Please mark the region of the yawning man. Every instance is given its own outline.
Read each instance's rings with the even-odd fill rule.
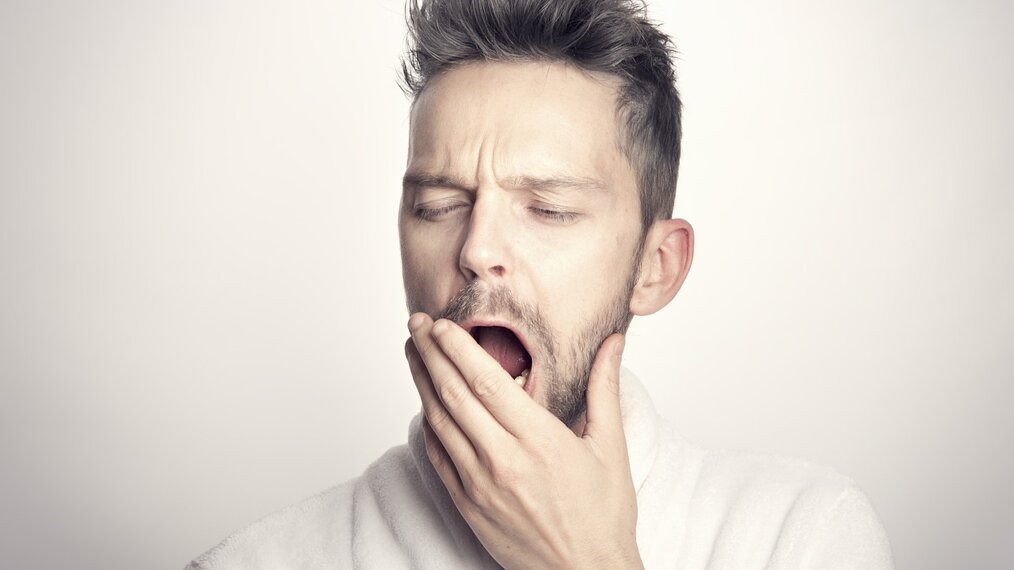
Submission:
[[[408,444],[390,450],[361,476],[253,524],[194,561],[190,568],[660,568],[891,569],[890,549],[880,523],[864,494],[848,478],[808,463],[753,454],[707,451],[684,441],[656,413],[641,383],[621,366],[625,332],[633,316],[655,313],[674,299],[692,264],[693,230],[687,221],[672,218],[680,154],[681,122],[671,40],[646,18],[643,4],[623,0],[411,0],[409,7],[409,48],[404,61],[404,85],[412,98],[409,145],[398,222],[409,321],[405,353],[423,411],[411,424]]]

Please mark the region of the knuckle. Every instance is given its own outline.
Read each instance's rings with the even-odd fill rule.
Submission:
[[[467,396],[467,388],[460,383],[446,383],[440,386],[439,391],[439,396],[444,405],[448,410],[460,408],[466,400]]]
[[[417,350],[420,356],[420,362],[424,367],[426,362],[433,356],[434,350],[434,344],[425,340],[421,340],[417,345]]]
[[[425,411],[425,415],[431,427],[435,430],[448,420],[450,416],[441,406],[431,405]]]
[[[476,375],[473,382],[473,388],[478,396],[482,398],[488,398],[496,396],[504,386],[505,380],[502,374],[495,370],[484,370]]]
[[[616,375],[610,374],[606,379],[605,384],[606,388],[609,392],[611,396],[620,397],[620,388],[619,379]]]
[[[427,439],[425,443],[425,449],[428,457],[432,465],[439,470],[443,465],[445,461],[444,455],[438,443],[429,439]]]
[[[490,472],[490,477],[493,484],[496,488],[503,489],[512,489],[518,483],[519,475],[517,471],[513,466],[509,465],[496,465],[491,467]]]

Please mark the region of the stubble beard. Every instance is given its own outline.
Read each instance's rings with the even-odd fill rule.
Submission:
[[[455,295],[437,317],[461,323],[475,316],[506,315],[526,334],[529,343],[540,348],[539,381],[546,394],[546,408],[569,427],[575,426],[585,413],[587,405],[586,393],[589,378],[595,358],[604,339],[616,332],[625,333],[632,318],[629,306],[639,267],[638,263],[633,269],[624,290],[608,303],[605,309],[592,316],[576,330],[568,347],[562,345],[554,335],[537,306],[519,301],[508,288],[500,286],[490,288],[476,281],[470,282]]]

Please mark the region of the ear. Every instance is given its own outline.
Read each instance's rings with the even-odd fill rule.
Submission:
[[[691,266],[694,246],[694,235],[692,226],[686,221],[681,219],[655,220],[649,229],[644,243],[638,280],[633,290],[630,303],[630,313],[640,316],[652,314],[667,305],[675,296],[682,285]]]

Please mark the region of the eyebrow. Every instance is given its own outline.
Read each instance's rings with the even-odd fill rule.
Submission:
[[[435,174],[409,172],[404,175],[403,180],[403,189],[416,189],[432,187],[445,188],[451,188],[465,190],[475,190],[471,186],[456,178],[448,176]]]
[[[600,180],[589,177],[562,175],[554,175],[545,177],[533,176],[518,176],[499,181],[502,187],[512,190],[527,190],[542,191],[565,190],[600,191],[605,189],[605,184]],[[411,188],[416,189],[432,187],[457,189],[469,191],[475,191],[475,186],[454,177],[436,174],[418,173],[405,173],[403,180],[403,188]]]

